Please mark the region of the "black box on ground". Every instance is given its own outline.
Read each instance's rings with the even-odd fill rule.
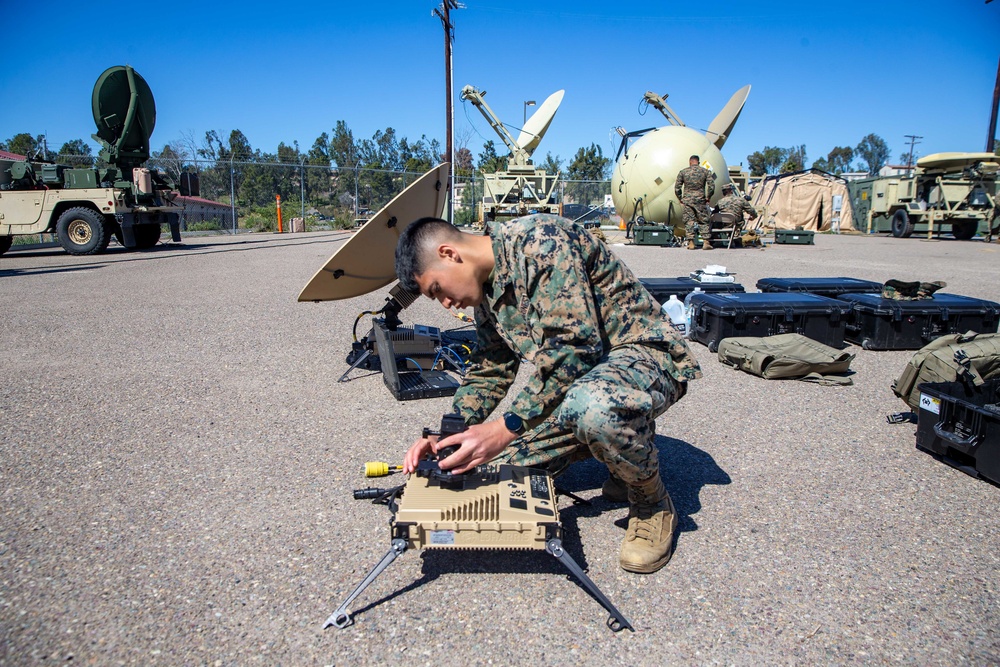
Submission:
[[[835,348],[843,348],[846,321],[850,310],[850,305],[840,301],[811,294],[789,293],[732,293],[728,294],[695,294],[691,301],[691,338],[706,345],[713,352],[717,351],[719,343],[724,338],[742,336],[763,337],[787,333],[798,333]]]
[[[775,237],[775,244],[815,245],[814,238],[815,232],[812,230],[792,230],[778,229],[774,231]]]
[[[786,292],[810,293],[831,298],[839,298],[842,294],[863,293],[881,294],[883,284],[878,282],[846,277],[779,278],[772,277],[759,280],[756,284],[757,289],[765,293]]]
[[[939,383],[925,383],[920,385],[920,403],[915,446],[939,457],[945,462],[973,476],[982,477],[1000,485],[1000,380],[988,380],[980,388],[961,382]]]
[[[678,299],[683,301],[686,296],[697,288],[707,293],[722,293],[745,292],[744,286],[736,282],[728,283],[703,283],[688,277],[677,277],[675,278],[644,278],[639,280],[650,294],[662,305],[669,299],[671,295],[676,295]]]
[[[980,333],[995,333],[1000,322],[1000,303],[959,295],[936,293],[931,299],[907,300],[884,299],[880,294],[844,294],[838,298],[851,306],[852,310],[846,333],[846,339],[870,350],[895,350],[918,349],[940,336],[952,333],[963,333],[970,330]]]

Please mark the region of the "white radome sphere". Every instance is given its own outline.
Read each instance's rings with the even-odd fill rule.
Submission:
[[[701,132],[684,126],[665,126],[651,131],[631,143],[626,154],[620,156],[612,175],[611,194],[617,212],[626,222],[640,215],[648,222],[678,227],[683,225],[683,207],[673,191],[677,174],[689,165],[689,156],[698,155],[702,166],[716,174],[715,192],[711,200],[712,205],[721,197],[722,186],[730,182],[727,165],[719,149]]]

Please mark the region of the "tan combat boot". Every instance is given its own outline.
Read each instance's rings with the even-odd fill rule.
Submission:
[[[627,533],[620,550],[620,563],[622,568],[630,572],[643,573],[652,573],[663,567],[670,559],[672,555],[674,532],[677,526],[677,517],[671,500],[663,485],[659,473],[645,483],[629,488],[630,506]]]
[[[713,250],[714,248],[710,241],[706,239],[703,243],[702,249],[707,250]]]
[[[602,487],[602,495],[605,500],[612,503],[623,503],[628,502],[628,487],[623,481],[614,476],[614,474],[609,474],[609,478],[604,483]]]
[[[693,238],[688,240],[687,249],[690,250],[695,250],[696,248]]]

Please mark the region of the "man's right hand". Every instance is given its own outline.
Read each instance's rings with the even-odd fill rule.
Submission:
[[[419,462],[429,453],[433,452],[433,446],[439,437],[434,436],[433,437],[421,438],[414,443],[407,452],[404,458],[403,467],[404,474],[409,474],[415,471]]]

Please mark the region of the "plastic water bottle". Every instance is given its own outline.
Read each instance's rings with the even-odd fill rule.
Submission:
[[[685,337],[690,337],[692,325],[691,319],[692,315],[692,306],[691,308],[692,297],[696,294],[701,294],[705,292],[699,287],[695,287],[694,290],[685,297],[683,305],[686,318],[686,325],[684,329]]]
[[[686,315],[685,305],[679,300],[675,294],[671,294],[667,302],[663,304],[662,310],[670,319],[673,325],[682,335],[686,335],[687,316]]]

